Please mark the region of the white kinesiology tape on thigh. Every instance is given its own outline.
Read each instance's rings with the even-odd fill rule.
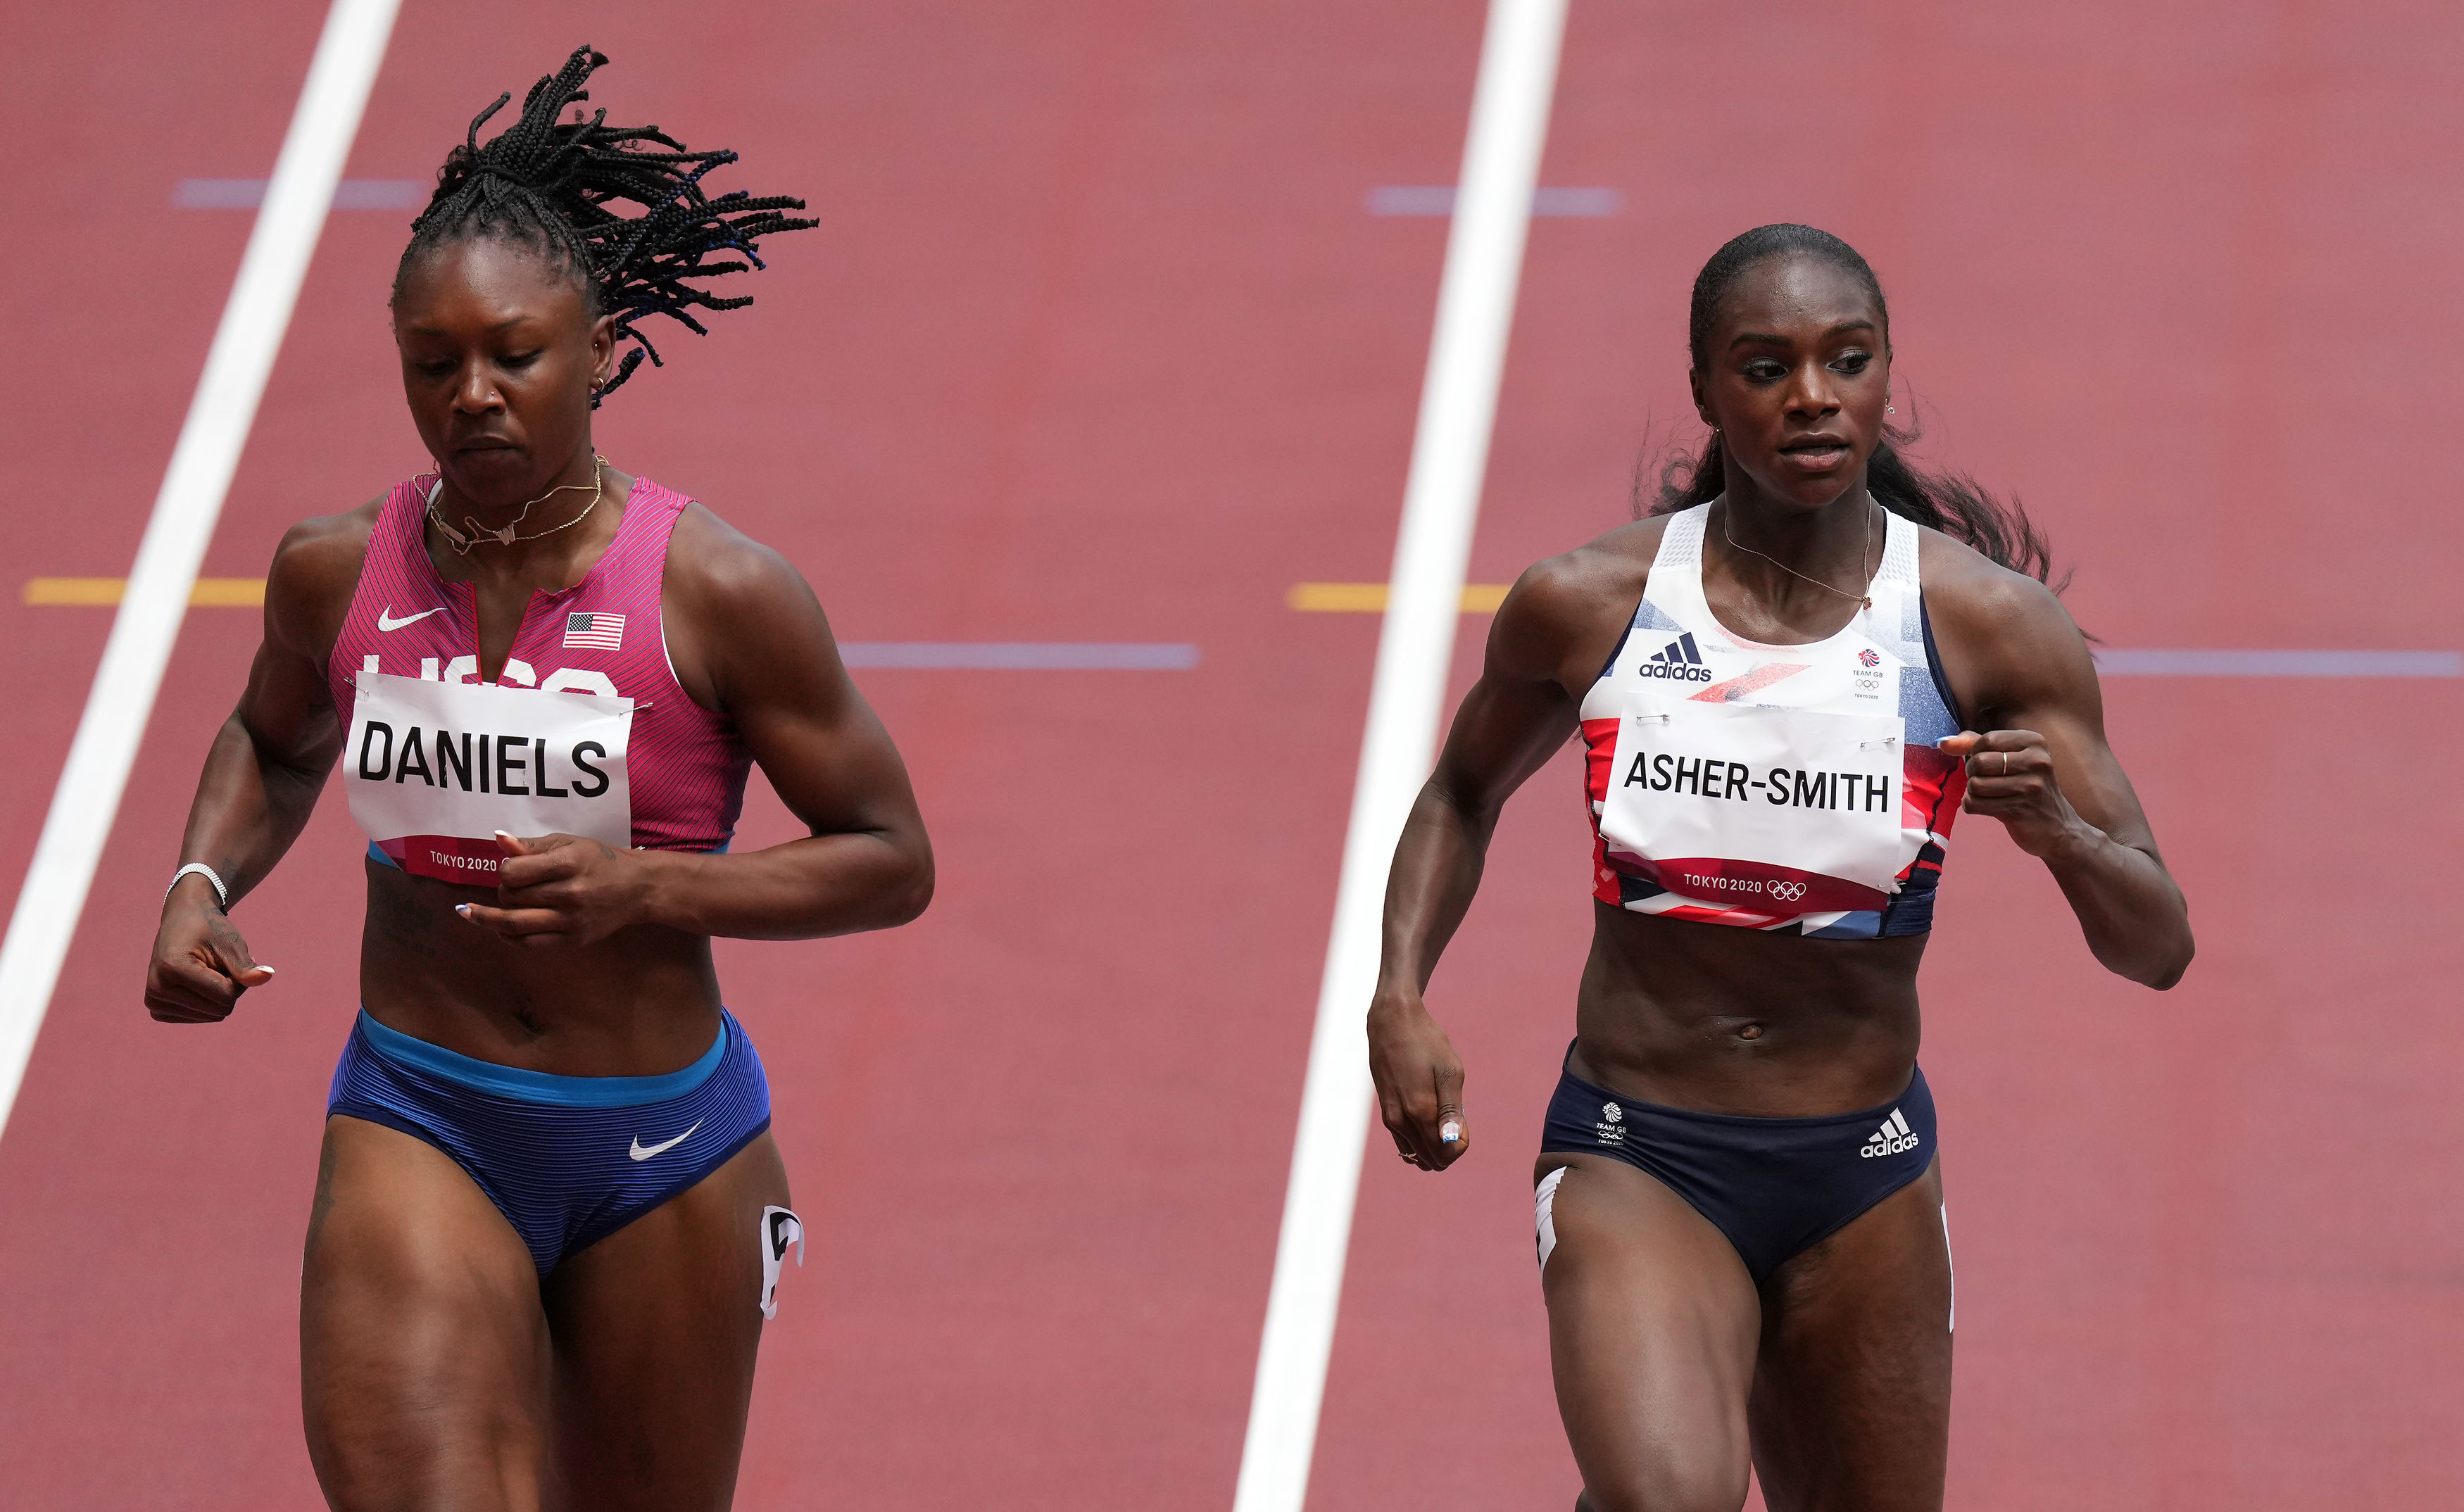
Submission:
[[[803,1262],[803,1230],[800,1219],[790,1209],[766,1205],[762,1211],[759,1239],[762,1258],[762,1283],[759,1304],[764,1320],[775,1319],[775,1297],[785,1256],[791,1244],[795,1250],[799,1268]]]
[[[1956,1297],[1955,1263],[1951,1255],[1946,1203],[1940,1210],[1946,1243],[1946,1257],[1947,1274],[1949,1283],[1949,1303],[1947,1331],[1955,1332]]]
[[[1553,1221],[1553,1200],[1557,1190],[1569,1168],[1560,1167],[1544,1177],[1535,1190],[1535,1222],[1538,1260],[1543,1271],[1556,1244],[1556,1238]]]

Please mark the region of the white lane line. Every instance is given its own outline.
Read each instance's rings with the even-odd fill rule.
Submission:
[[[1433,757],[1563,33],[1567,0],[1491,0],[1487,20],[1390,584],[1234,1506],[1236,1512],[1299,1512],[1306,1497],[1372,1099],[1362,1023],[1376,977],[1383,891],[1397,840]]]
[[[1602,218],[1617,215],[1623,207],[1623,195],[1617,188],[1601,186],[1538,186],[1534,190],[1529,213],[1535,217]],[[1368,214],[1383,216],[1447,216],[1453,213],[1457,191],[1453,186],[1380,186],[1369,191],[1364,208]]]
[[[334,0],[265,197],[145,531],[83,712],[0,951],[0,1129],[4,1129],[125,785],[201,563],[292,312],[392,28],[399,0]]]

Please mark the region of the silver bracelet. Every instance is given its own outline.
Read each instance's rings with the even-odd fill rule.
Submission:
[[[229,892],[224,883],[212,867],[201,863],[189,863],[179,868],[165,891],[165,900],[183,879],[191,874],[201,875],[207,879],[216,894],[219,906],[227,912],[229,906]]]

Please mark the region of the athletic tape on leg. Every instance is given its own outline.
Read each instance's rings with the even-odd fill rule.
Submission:
[[[1955,1263],[1951,1256],[1947,1223],[1947,1203],[1939,1210],[1945,1236],[1947,1274],[1949,1281],[1949,1299],[1946,1331],[1955,1332],[1956,1295]]]
[[[1569,1168],[1560,1166],[1542,1179],[1535,1191],[1535,1224],[1539,1266],[1543,1271],[1556,1244],[1556,1237],[1553,1222],[1553,1198]]]
[[[761,1215],[759,1239],[762,1257],[763,1276],[759,1305],[764,1320],[775,1320],[775,1297],[785,1256],[790,1246],[794,1247],[799,1267],[803,1263],[803,1230],[800,1219],[791,1210],[777,1206],[765,1206]]]

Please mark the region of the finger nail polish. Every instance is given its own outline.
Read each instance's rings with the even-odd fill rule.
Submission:
[[[459,904],[454,906],[453,911],[458,915],[467,919],[470,915],[470,904]]]
[[[1461,1142],[1462,1134],[1460,1124],[1450,1121],[1441,1126],[1441,1131],[1442,1143],[1452,1144]]]

